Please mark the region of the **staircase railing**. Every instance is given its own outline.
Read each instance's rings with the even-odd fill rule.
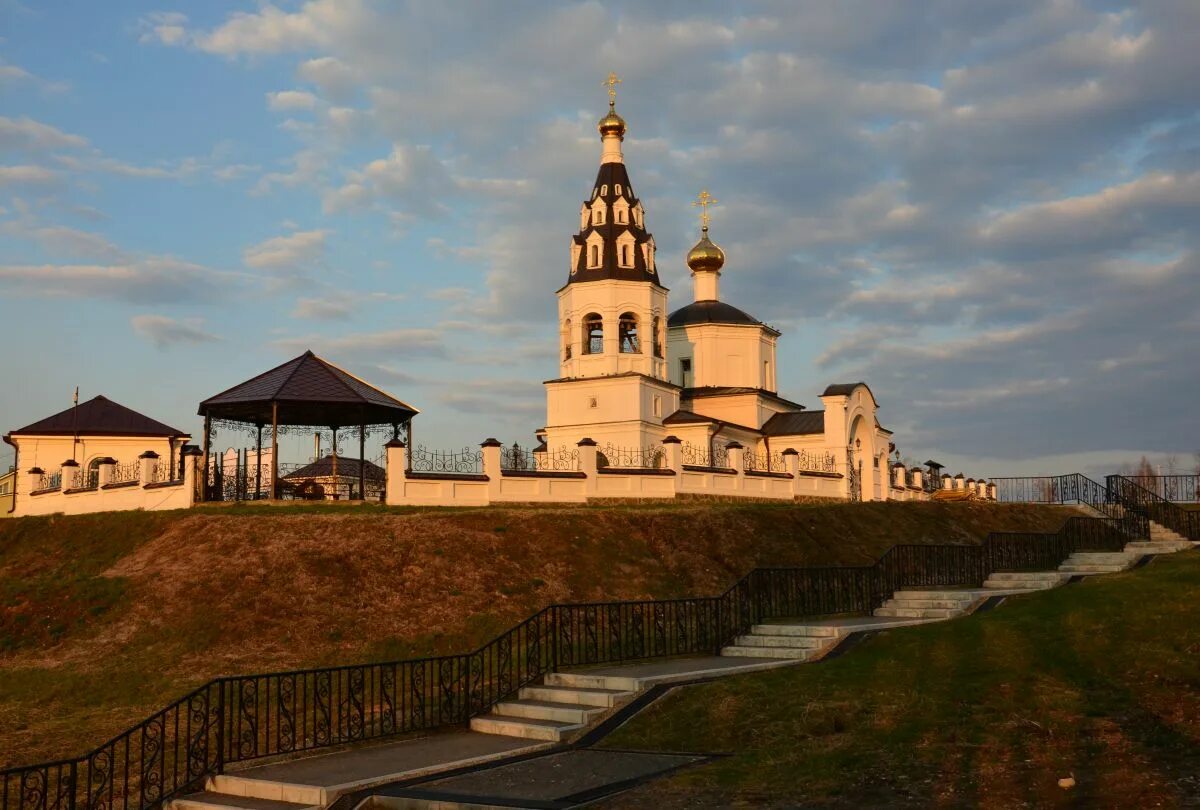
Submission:
[[[1136,512],[1131,513],[1110,489],[1107,483],[1102,484],[1082,474],[1074,473],[1055,476],[992,478],[988,480],[997,486],[997,501],[1015,503],[1082,504],[1090,507],[1106,517],[1117,521],[1123,532],[1133,539],[1149,539],[1149,524],[1144,513]]]
[[[1182,508],[1176,504],[1143,487],[1126,477],[1119,475],[1111,475],[1106,478],[1107,487],[1116,501],[1129,510],[1138,513],[1192,541],[1200,541],[1200,513]]]
[[[1120,550],[1128,538],[1118,520],[1074,517],[1054,534],[992,533],[979,545],[896,545],[869,567],[755,568],[720,595],[708,597],[551,605],[469,654],[229,677],[212,680],[82,757],[0,771],[0,810],[154,810],[173,797],[201,789],[206,779],[237,763],[465,723],[544,674],[566,667],[714,653],[764,619],[870,612],[903,586],[979,586],[992,572],[1053,569],[1078,550]]]

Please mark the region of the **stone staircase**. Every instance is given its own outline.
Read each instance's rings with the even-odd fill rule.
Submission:
[[[1115,573],[1129,569],[1139,560],[1142,555],[1135,551],[1122,551],[1118,552],[1076,552],[1069,557],[1058,568],[1059,572],[1073,576],[1080,575],[1091,575],[1103,573]]]
[[[488,714],[470,719],[472,731],[553,742],[560,742],[584,728],[599,717],[632,698],[638,689],[636,684],[619,683],[614,686],[612,678],[598,677],[569,673],[551,673],[546,676],[544,685],[526,686],[519,691],[517,699],[500,702]]]
[[[1064,583],[1069,579],[1069,575],[1056,571],[1049,572],[1027,572],[993,573],[983,584],[983,588],[991,590],[1007,590],[1030,591],[1050,589]]]
[[[890,618],[946,619],[965,615],[980,598],[978,590],[952,589],[942,590],[903,590],[895,592],[892,598],[874,611],[874,616]]]
[[[733,644],[722,649],[721,655],[754,658],[787,659],[798,661],[806,661],[818,658],[839,642],[841,635],[827,627],[817,625],[764,624],[753,626],[747,635],[738,636]]]

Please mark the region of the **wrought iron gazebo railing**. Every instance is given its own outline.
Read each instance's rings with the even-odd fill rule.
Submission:
[[[580,457],[578,448],[563,447],[552,450],[548,449],[537,452],[523,448],[515,443],[511,446],[500,447],[501,469],[507,471],[539,471],[574,472],[580,470]]]
[[[609,444],[599,448],[597,460],[598,466],[602,468],[623,469],[660,469],[666,467],[666,454],[662,447],[648,447],[624,448]]]
[[[447,450],[431,449],[419,444],[409,454],[409,471],[420,473],[447,473],[474,474],[482,472],[482,451],[477,448],[464,447],[460,450]]]

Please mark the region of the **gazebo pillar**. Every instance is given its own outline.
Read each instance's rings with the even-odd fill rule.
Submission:
[[[210,453],[211,423],[211,416],[206,413],[204,418],[204,422],[202,439],[204,459],[204,475],[201,488],[201,496],[203,501],[207,501],[209,497],[209,475]]]
[[[256,426],[257,430],[256,451],[256,477],[255,500],[260,499],[262,494],[261,482],[262,468],[261,460],[263,424],[259,422]]]
[[[360,407],[359,444],[359,499],[365,501],[365,416]]]
[[[272,495],[272,499],[278,499],[279,495],[278,464],[278,401],[272,400],[272,457],[271,461],[272,471],[271,479]]]

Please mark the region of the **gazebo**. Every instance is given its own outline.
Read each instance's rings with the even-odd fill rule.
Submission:
[[[407,436],[411,430],[411,420],[419,411],[307,350],[298,357],[203,401],[197,413],[204,418],[203,451],[205,456],[204,499],[209,499],[209,459],[214,425],[225,425],[239,429],[254,427],[256,434],[256,493],[261,492],[263,429],[270,427],[272,497],[280,497],[278,438],[280,431],[302,427],[332,430],[334,465],[336,461],[338,429],[357,427],[359,440],[358,478],[360,498],[365,490],[365,443],[368,429],[390,426],[392,438],[398,438],[402,428]]]

